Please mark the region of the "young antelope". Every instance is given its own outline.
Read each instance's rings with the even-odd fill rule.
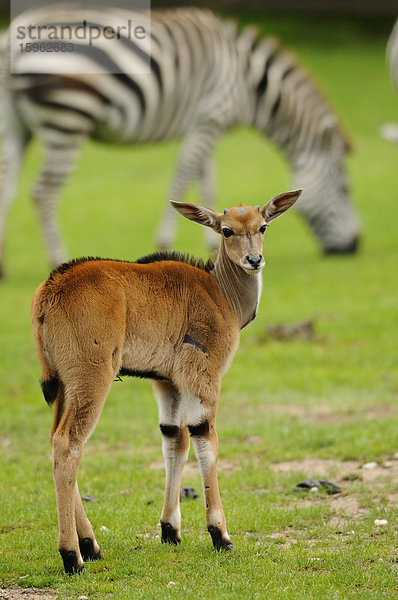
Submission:
[[[193,204],[172,202],[174,208],[184,216],[221,234],[221,243],[215,264],[193,261],[175,253],[156,254],[133,262],[89,258],[76,260],[58,267],[35,291],[32,302],[32,326],[41,369],[41,385],[46,401],[54,406],[54,417],[50,436],[53,454],[53,473],[56,491],[59,528],[59,549],[66,573],[82,572],[84,559],[101,559],[101,553],[91,525],[84,511],[77,483],[78,470],[85,442],[94,429],[112,383],[117,374],[151,378],[158,404],[163,453],[166,470],[165,498],[161,518],[162,542],[179,543],[181,519],[179,501],[182,469],[187,460],[191,436],[202,477],[207,527],[215,547],[220,550],[231,550],[233,546],[228,534],[217,481],[217,465],[218,441],[216,429],[216,416],[221,380],[238,346],[239,331],[255,318],[262,287],[261,272],[265,264],[262,252],[265,231],[268,224],[294,204],[302,191],[298,190],[277,195],[262,207],[238,206],[221,214]]]

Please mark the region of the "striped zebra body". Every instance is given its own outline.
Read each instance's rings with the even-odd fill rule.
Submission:
[[[13,73],[2,72],[3,100],[3,181],[0,198],[0,236],[3,237],[7,210],[12,201],[24,151],[30,138],[36,135],[44,144],[45,158],[34,192],[51,261],[56,264],[65,260],[65,255],[56,226],[55,211],[60,189],[73,168],[82,142],[89,138],[106,142],[131,144],[183,138],[182,148],[169,198],[179,201],[192,181],[199,180],[204,203],[211,206],[214,195],[211,159],[213,149],[221,134],[237,125],[251,125],[268,136],[283,150],[293,169],[295,186],[306,188],[298,206],[327,252],[346,252],[355,250],[358,234],[358,224],[350,202],[343,162],[347,144],[335,117],[304,70],[272,40],[261,40],[249,30],[239,33],[233,25],[204,10],[190,8],[151,12],[151,56],[122,40],[110,50],[103,50],[106,60],[121,72],[82,75],[82,62],[91,73],[94,60],[78,50],[44,58],[58,61],[59,75],[49,61],[49,74],[43,74],[43,56],[26,52],[13,56]],[[169,246],[173,236],[174,213],[167,207],[158,239],[161,246]],[[31,24],[53,23],[61,18],[47,9],[28,13],[19,18]],[[63,7],[62,20],[79,24],[87,14]],[[89,16],[93,22],[106,24],[111,16],[98,11]],[[138,72],[146,60],[149,66],[149,73]],[[6,32],[1,41],[4,53],[8,45]]]

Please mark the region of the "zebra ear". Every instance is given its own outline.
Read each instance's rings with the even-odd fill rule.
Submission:
[[[221,228],[220,224],[221,220],[221,214],[207,208],[195,205],[195,204],[170,201],[170,203],[173,207],[176,210],[186,218],[195,222],[213,229],[219,233],[221,233]]]
[[[291,191],[284,193],[279,194],[269,201],[261,208],[261,212],[263,215],[266,222],[268,222],[274,219],[282,214],[294,204],[301,194],[303,190],[299,189],[297,190]]]

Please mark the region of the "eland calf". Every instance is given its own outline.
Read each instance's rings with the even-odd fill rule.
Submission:
[[[32,302],[32,326],[41,369],[41,385],[46,401],[54,406],[54,418],[50,435],[53,453],[53,473],[56,491],[59,527],[59,549],[66,573],[82,572],[85,560],[102,558],[91,524],[85,515],[77,484],[78,469],[85,442],[95,427],[113,380],[118,374],[151,378],[158,403],[163,455],[166,468],[165,498],[161,518],[162,541],[176,544],[181,541],[179,496],[182,470],[188,456],[190,435],[200,467],[205,501],[207,527],[217,550],[233,549],[227,530],[217,479],[218,440],[216,429],[216,416],[221,380],[238,346],[239,331],[255,318],[262,288],[261,271],[265,264],[262,252],[264,234],[268,224],[295,203],[302,190],[298,190],[280,194],[260,208],[240,205],[221,214],[193,204],[172,202],[174,208],[184,216],[221,234],[221,243],[215,264],[192,260],[176,253],[160,253],[132,262],[87,258],[76,260],[58,267],[36,290]]]

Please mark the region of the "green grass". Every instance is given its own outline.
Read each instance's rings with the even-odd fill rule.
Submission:
[[[389,84],[384,59],[385,39],[391,23],[280,19],[274,18],[261,24],[265,32],[278,32],[310,68],[338,111],[356,149],[347,161],[356,204],[363,226],[363,237],[359,255],[345,258],[321,256],[316,241],[296,214],[287,214],[267,233],[263,297],[256,322],[242,334],[240,349],[224,381],[218,421],[220,441],[220,484],[229,530],[237,551],[224,556],[213,551],[205,527],[202,500],[183,502],[183,544],[178,548],[163,547],[157,537],[164,485],[156,408],[149,382],[129,380],[113,385],[97,429],[88,443],[79,478],[81,492],[95,496],[99,502],[86,505],[104,554],[104,561],[88,564],[83,577],[65,577],[57,551],[57,525],[48,436],[52,413],[45,405],[37,382],[39,375],[30,329],[29,304],[34,288],[49,272],[29,192],[38,166],[39,148],[33,146],[25,166],[18,197],[10,216],[6,247],[8,279],[0,286],[0,581],[3,586],[43,587],[57,590],[60,598],[216,598],[394,598],[397,590],[398,466],[368,472],[360,468],[363,462],[389,460],[398,450],[398,349],[397,225],[398,221],[398,149],[379,138],[377,130],[382,122],[398,120],[398,101]],[[60,212],[62,228],[71,256],[100,255],[132,259],[153,250],[153,237],[176,159],[177,143],[168,145],[112,149],[92,144],[86,146],[77,169],[64,192]],[[241,202],[257,204],[290,187],[288,168],[273,147],[254,132],[239,129],[225,137],[216,151],[220,208]],[[307,318],[315,321],[314,339],[277,341],[266,334],[267,325],[280,322],[293,323]],[[206,255],[201,228],[181,219],[176,249]],[[307,476],[328,478],[342,485],[342,495],[298,494],[293,487]],[[201,489],[198,473],[192,466],[182,484]],[[388,519],[387,527],[374,526],[377,518]]]

